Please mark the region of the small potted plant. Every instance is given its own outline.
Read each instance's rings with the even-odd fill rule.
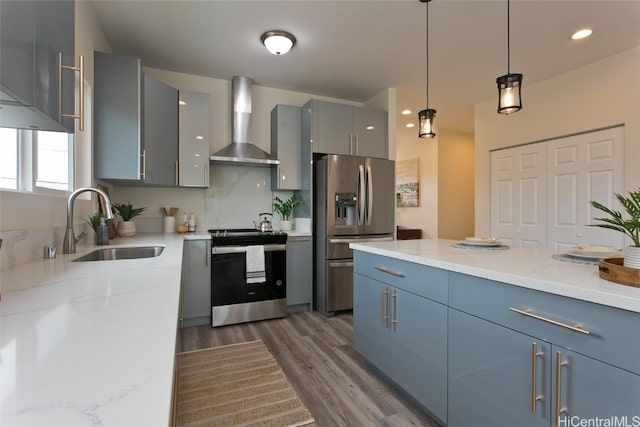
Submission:
[[[624,266],[627,267],[640,269],[640,187],[638,190],[629,192],[629,197],[616,193],[615,195],[617,199],[624,208],[628,217],[627,219],[623,218],[622,213],[609,208],[595,201],[588,202],[595,208],[606,213],[610,217],[596,218],[593,219],[602,223],[590,225],[621,232],[630,238],[633,244],[625,248]]]
[[[134,236],[136,233],[136,229],[135,224],[132,220],[133,218],[142,214],[146,209],[146,207],[134,208],[132,204],[129,202],[126,204],[116,204],[112,205],[122,219],[122,221],[118,223],[117,230],[119,236],[126,237]]]
[[[294,208],[300,204],[300,199],[296,195],[292,195],[290,198],[285,201],[281,200],[277,195],[274,199],[273,206],[274,210],[278,213],[281,218],[280,230],[291,230],[291,215]]]

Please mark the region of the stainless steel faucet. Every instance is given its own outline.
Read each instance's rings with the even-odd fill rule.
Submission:
[[[108,195],[101,190],[89,187],[82,187],[84,188],[79,188],[71,193],[67,201],[67,222],[63,245],[63,254],[72,254],[76,253],[76,244],[87,233],[84,231],[77,237],[75,237],[73,227],[73,205],[77,196],[82,193],[88,191],[94,192],[103,197],[105,204],[107,219],[112,219],[113,217],[111,202]]]

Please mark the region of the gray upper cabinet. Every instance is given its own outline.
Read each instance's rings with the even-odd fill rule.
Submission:
[[[301,189],[301,111],[300,107],[281,105],[276,105],[271,112],[271,154],[275,156],[280,160],[280,164],[276,168],[272,168],[272,190],[297,190]]]
[[[387,115],[386,111],[351,106],[347,105],[316,100],[310,100],[303,108],[311,118],[310,135],[303,135],[303,138],[312,144],[313,152],[383,158],[388,158]]]
[[[75,67],[75,6],[74,1],[24,1],[0,1],[0,96],[3,106],[0,122],[1,127],[10,127],[68,132],[74,132],[75,124],[73,118],[61,117],[61,113],[74,114],[75,75],[73,71],[61,68],[61,65]],[[62,79],[62,92],[59,93],[59,75]],[[60,65],[59,54],[63,60]]]
[[[209,133],[210,107],[208,94],[179,90],[179,187],[209,187],[209,168],[210,140]]]
[[[178,142],[178,90],[143,74],[139,58],[130,57],[100,52],[94,52],[94,161],[95,177],[102,180],[165,186],[175,186],[177,181]]]

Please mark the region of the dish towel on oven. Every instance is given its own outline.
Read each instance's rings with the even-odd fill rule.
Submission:
[[[246,284],[266,282],[264,246],[260,245],[255,246],[247,246],[246,251]]]

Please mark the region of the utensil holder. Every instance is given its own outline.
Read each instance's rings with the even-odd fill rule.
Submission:
[[[174,233],[176,230],[175,221],[175,217],[173,216],[165,216],[163,219],[163,232],[166,233]]]

